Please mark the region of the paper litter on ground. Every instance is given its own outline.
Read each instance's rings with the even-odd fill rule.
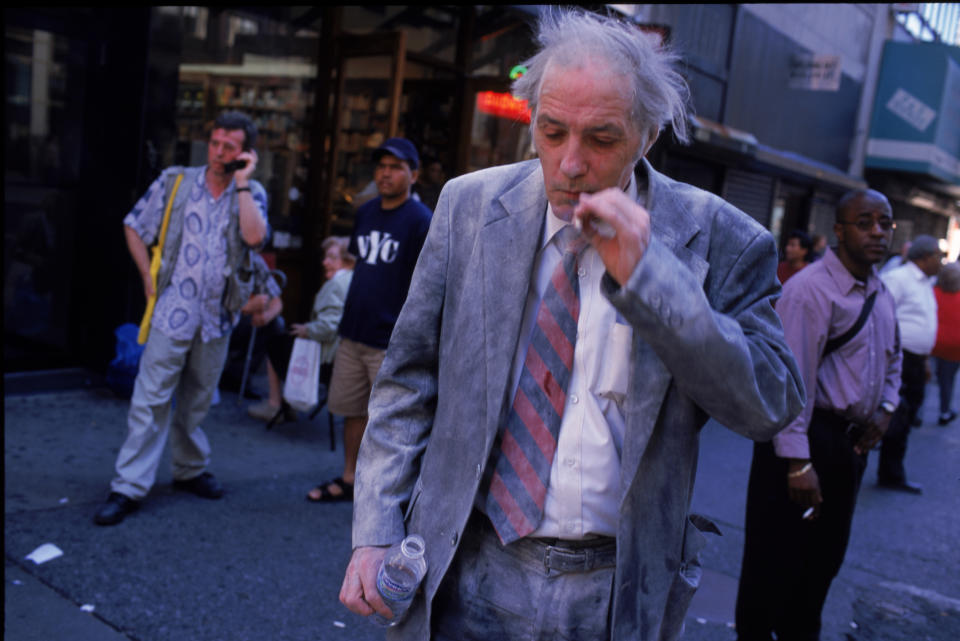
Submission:
[[[52,543],[45,543],[37,548],[24,558],[31,560],[38,565],[59,557],[63,555],[63,552],[57,546]]]

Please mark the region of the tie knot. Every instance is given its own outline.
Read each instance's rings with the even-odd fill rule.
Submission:
[[[571,224],[566,225],[558,232],[557,237],[558,246],[563,253],[570,253],[578,255],[588,246],[588,240]]]

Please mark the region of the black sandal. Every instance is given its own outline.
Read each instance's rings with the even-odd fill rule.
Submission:
[[[286,401],[282,401],[281,405],[276,414],[266,423],[266,430],[270,430],[276,425],[288,422],[295,422],[299,419],[296,412]]]
[[[334,479],[321,484],[314,488],[311,492],[306,495],[307,500],[313,502],[344,502],[353,500],[354,490],[354,485],[346,482],[340,477]],[[333,494],[327,487],[332,485],[339,487],[341,491],[339,494]],[[320,491],[320,497],[315,497],[311,494],[316,491]]]

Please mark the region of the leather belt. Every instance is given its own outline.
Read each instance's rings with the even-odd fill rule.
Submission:
[[[524,537],[512,543],[507,547],[528,558],[532,557],[541,560],[545,569],[560,572],[586,572],[602,568],[616,567],[616,538],[606,536],[600,536],[590,539],[576,540]],[[474,510],[472,523],[500,545],[495,532],[488,518],[478,510]]]
[[[545,569],[561,572],[586,572],[601,568],[616,567],[616,540],[611,537],[599,537],[594,539],[582,540],[573,540],[526,538],[517,541],[513,544],[541,558]]]

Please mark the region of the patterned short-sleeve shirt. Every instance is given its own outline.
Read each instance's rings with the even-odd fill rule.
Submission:
[[[234,181],[215,199],[207,188],[205,166],[193,184],[180,186],[191,189],[185,206],[182,238],[170,285],[160,292],[152,319],[152,328],[175,340],[191,340],[199,329],[204,343],[228,334],[239,319],[239,313],[229,314],[222,308],[221,301],[226,280],[227,244],[225,233],[231,215],[239,215],[230,211],[236,189]],[[158,236],[166,203],[165,171],[150,187],[124,219],[124,224],[133,229],[149,247]],[[265,224],[267,205],[266,193],[258,182],[250,181],[251,193]]]

